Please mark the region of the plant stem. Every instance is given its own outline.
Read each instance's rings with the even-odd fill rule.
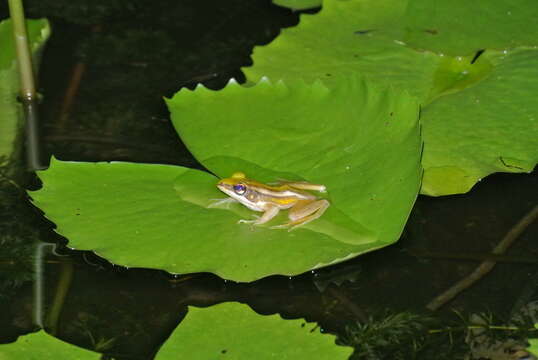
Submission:
[[[40,150],[38,126],[38,108],[31,54],[28,43],[28,38],[26,28],[26,24],[22,0],[8,0],[13,27],[14,41],[16,47],[17,61],[19,69],[21,95],[21,99],[24,111],[26,127],[26,148],[27,166],[30,171],[40,170],[45,167],[41,165],[40,158]]]
[[[10,13],[13,25],[13,31],[17,56],[17,60],[19,68],[21,95],[24,100],[30,100],[35,99],[36,96],[34,78],[31,55],[29,47],[23,6],[22,0],[9,0],[9,5]]]

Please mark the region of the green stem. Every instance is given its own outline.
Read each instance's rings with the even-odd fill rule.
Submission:
[[[21,90],[23,100],[31,100],[35,99],[36,95],[31,55],[28,43],[28,38],[26,29],[26,25],[22,0],[9,0],[9,5],[10,13],[13,25],[13,31],[17,55],[17,59],[19,67]]]
[[[22,0],[8,0],[11,18],[13,25],[13,32],[19,70],[21,97],[25,120],[26,136],[26,150],[27,166],[30,171],[40,170],[45,168],[40,161],[40,153],[38,107],[38,100],[36,94],[31,54],[27,35],[26,24]]]

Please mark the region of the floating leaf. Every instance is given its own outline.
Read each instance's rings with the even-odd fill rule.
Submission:
[[[377,240],[369,244],[370,250],[390,244],[398,239],[415,198],[420,176],[420,143],[416,102],[411,96],[368,85],[356,76],[339,79],[335,87],[328,87],[319,82],[307,84],[302,81],[280,82],[274,84],[264,79],[254,87],[246,88],[232,81],[223,91],[215,92],[200,86],[194,91],[183,90],[167,102],[172,115],[172,121],[185,143],[198,160],[220,177],[226,177],[239,170],[256,179],[265,182],[279,178],[297,179],[326,185],[331,206],[378,235]],[[200,126],[212,130],[200,133]],[[315,220],[312,226],[322,221]]]
[[[289,86],[264,82],[247,90],[234,82],[219,93],[200,87],[195,92],[183,92],[169,101],[176,124],[180,116],[183,138],[203,164],[219,176],[228,176],[239,169],[263,182],[284,178],[292,180],[302,179],[327,185],[331,206],[321,218],[291,232],[266,226],[253,227],[236,223],[240,218],[252,218],[253,212],[239,204],[233,204],[230,209],[208,208],[212,199],[226,197],[214,187],[218,179],[208,173],[176,166],[117,163],[72,163],[53,160],[49,169],[39,173],[45,187],[31,194],[35,202],[58,227],[57,231],[68,238],[72,248],[92,250],[115,263],[132,267],[161,268],[175,273],[210,272],[238,281],[250,281],[273,274],[295,275],[311,269],[341,261],[358,254],[388,245],[398,239],[417,193],[420,179],[420,141],[417,120],[417,104],[410,96],[371,88],[358,79],[350,79],[337,89],[330,90],[321,84],[307,85],[300,83]],[[268,225],[284,223],[285,212]],[[235,106],[237,110],[231,120],[225,109]],[[312,123],[319,127],[310,129]]]
[[[411,94],[423,99],[430,95],[433,77],[442,59],[436,54],[426,51],[419,51],[389,37],[396,25],[401,20],[406,7],[404,2],[394,1],[389,3],[368,1],[337,1],[326,1],[319,13],[314,15],[302,14],[299,26],[283,29],[281,35],[268,45],[255,47],[253,57],[254,66],[243,68],[248,80],[255,83],[265,76],[274,80],[282,79],[287,82],[300,79],[310,83],[320,80],[328,86],[353,73],[365,75],[375,83],[384,84],[390,83],[399,88],[406,88]]]
[[[184,358],[195,360],[220,359],[247,359],[252,358],[261,359],[310,359],[329,360],[348,359],[354,348],[335,345],[335,336],[327,334],[321,334],[319,330],[312,331],[315,325],[307,323],[303,320],[284,320],[277,315],[265,316],[258,315],[246,305],[235,303],[225,303],[203,309],[190,307],[186,317],[158,352],[156,359],[161,360]],[[199,345],[203,338],[203,346]]]
[[[0,344],[0,360],[37,360],[60,359],[95,360],[99,359],[99,354],[70,344],[63,341],[48,334],[44,330],[26,335],[19,337],[16,342],[8,344]]]
[[[46,216],[59,225],[56,231],[70,239],[69,246],[77,249],[92,250],[115,263],[131,267],[161,268],[174,273],[213,272],[225,278],[240,281],[249,281],[277,273],[292,275],[341,259],[368,247],[375,239],[366,237],[357,239],[355,244],[342,243],[322,233],[301,229],[291,232],[237,224],[237,219],[252,217],[251,211],[237,204],[230,211],[221,209],[207,209],[212,199],[224,197],[215,186],[218,179],[211,175],[200,171],[176,166],[123,163],[72,163],[53,160],[49,169],[39,173],[45,188],[32,194],[35,204],[45,210]]]
[[[425,49],[447,55],[457,56],[472,55],[479,49],[499,49],[538,45],[538,27],[535,22],[538,17],[538,9],[535,0],[489,0],[486,7],[482,2],[462,0],[440,1],[433,2],[429,0],[411,0],[406,3],[405,12],[400,22],[392,24],[401,24],[400,28],[404,36],[399,39],[410,46],[420,49]],[[370,0],[375,6],[376,0]]]
[[[538,93],[538,49],[518,49],[510,51],[489,51],[480,58],[484,61],[491,63],[494,69],[489,76],[474,86],[440,98],[424,108],[422,112],[424,128],[423,134],[425,143],[423,162],[425,170],[422,192],[431,195],[441,195],[467,192],[477,181],[494,172],[530,172],[538,161],[538,103],[533,99],[533,94]]]
[[[340,78],[336,75],[357,72],[381,84],[392,84],[417,96],[423,106],[424,161],[425,175],[421,192],[431,195],[442,195],[467,192],[480,178],[497,171],[530,172],[538,160],[536,141],[538,137],[538,110],[534,97],[538,83],[536,72],[536,48],[538,27],[534,26],[538,10],[533,0],[496,0],[488,3],[487,9],[475,3],[461,0],[444,4],[422,0],[403,2],[351,1],[327,1],[318,15],[302,15],[299,26],[283,30],[282,34],[269,45],[255,48],[253,58],[254,66],[244,69],[250,82],[255,82],[263,76],[288,81],[303,79],[309,84],[321,79],[329,87]],[[476,18],[476,9],[480,6],[480,19]],[[514,49],[496,50],[514,46],[520,46]]]

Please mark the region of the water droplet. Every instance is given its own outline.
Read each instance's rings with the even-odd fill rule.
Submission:
[[[394,40],[395,43],[399,45],[406,45],[406,43],[402,41],[398,40]]]
[[[345,168],[346,170],[350,170],[350,166],[346,166]]]
[[[512,14],[510,10],[509,12],[508,10],[507,15],[511,15]]]

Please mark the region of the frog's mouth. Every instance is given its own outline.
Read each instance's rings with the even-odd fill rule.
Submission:
[[[234,197],[235,193],[234,193],[232,185],[224,183],[218,183],[217,186],[218,189],[224,193],[232,197]]]

